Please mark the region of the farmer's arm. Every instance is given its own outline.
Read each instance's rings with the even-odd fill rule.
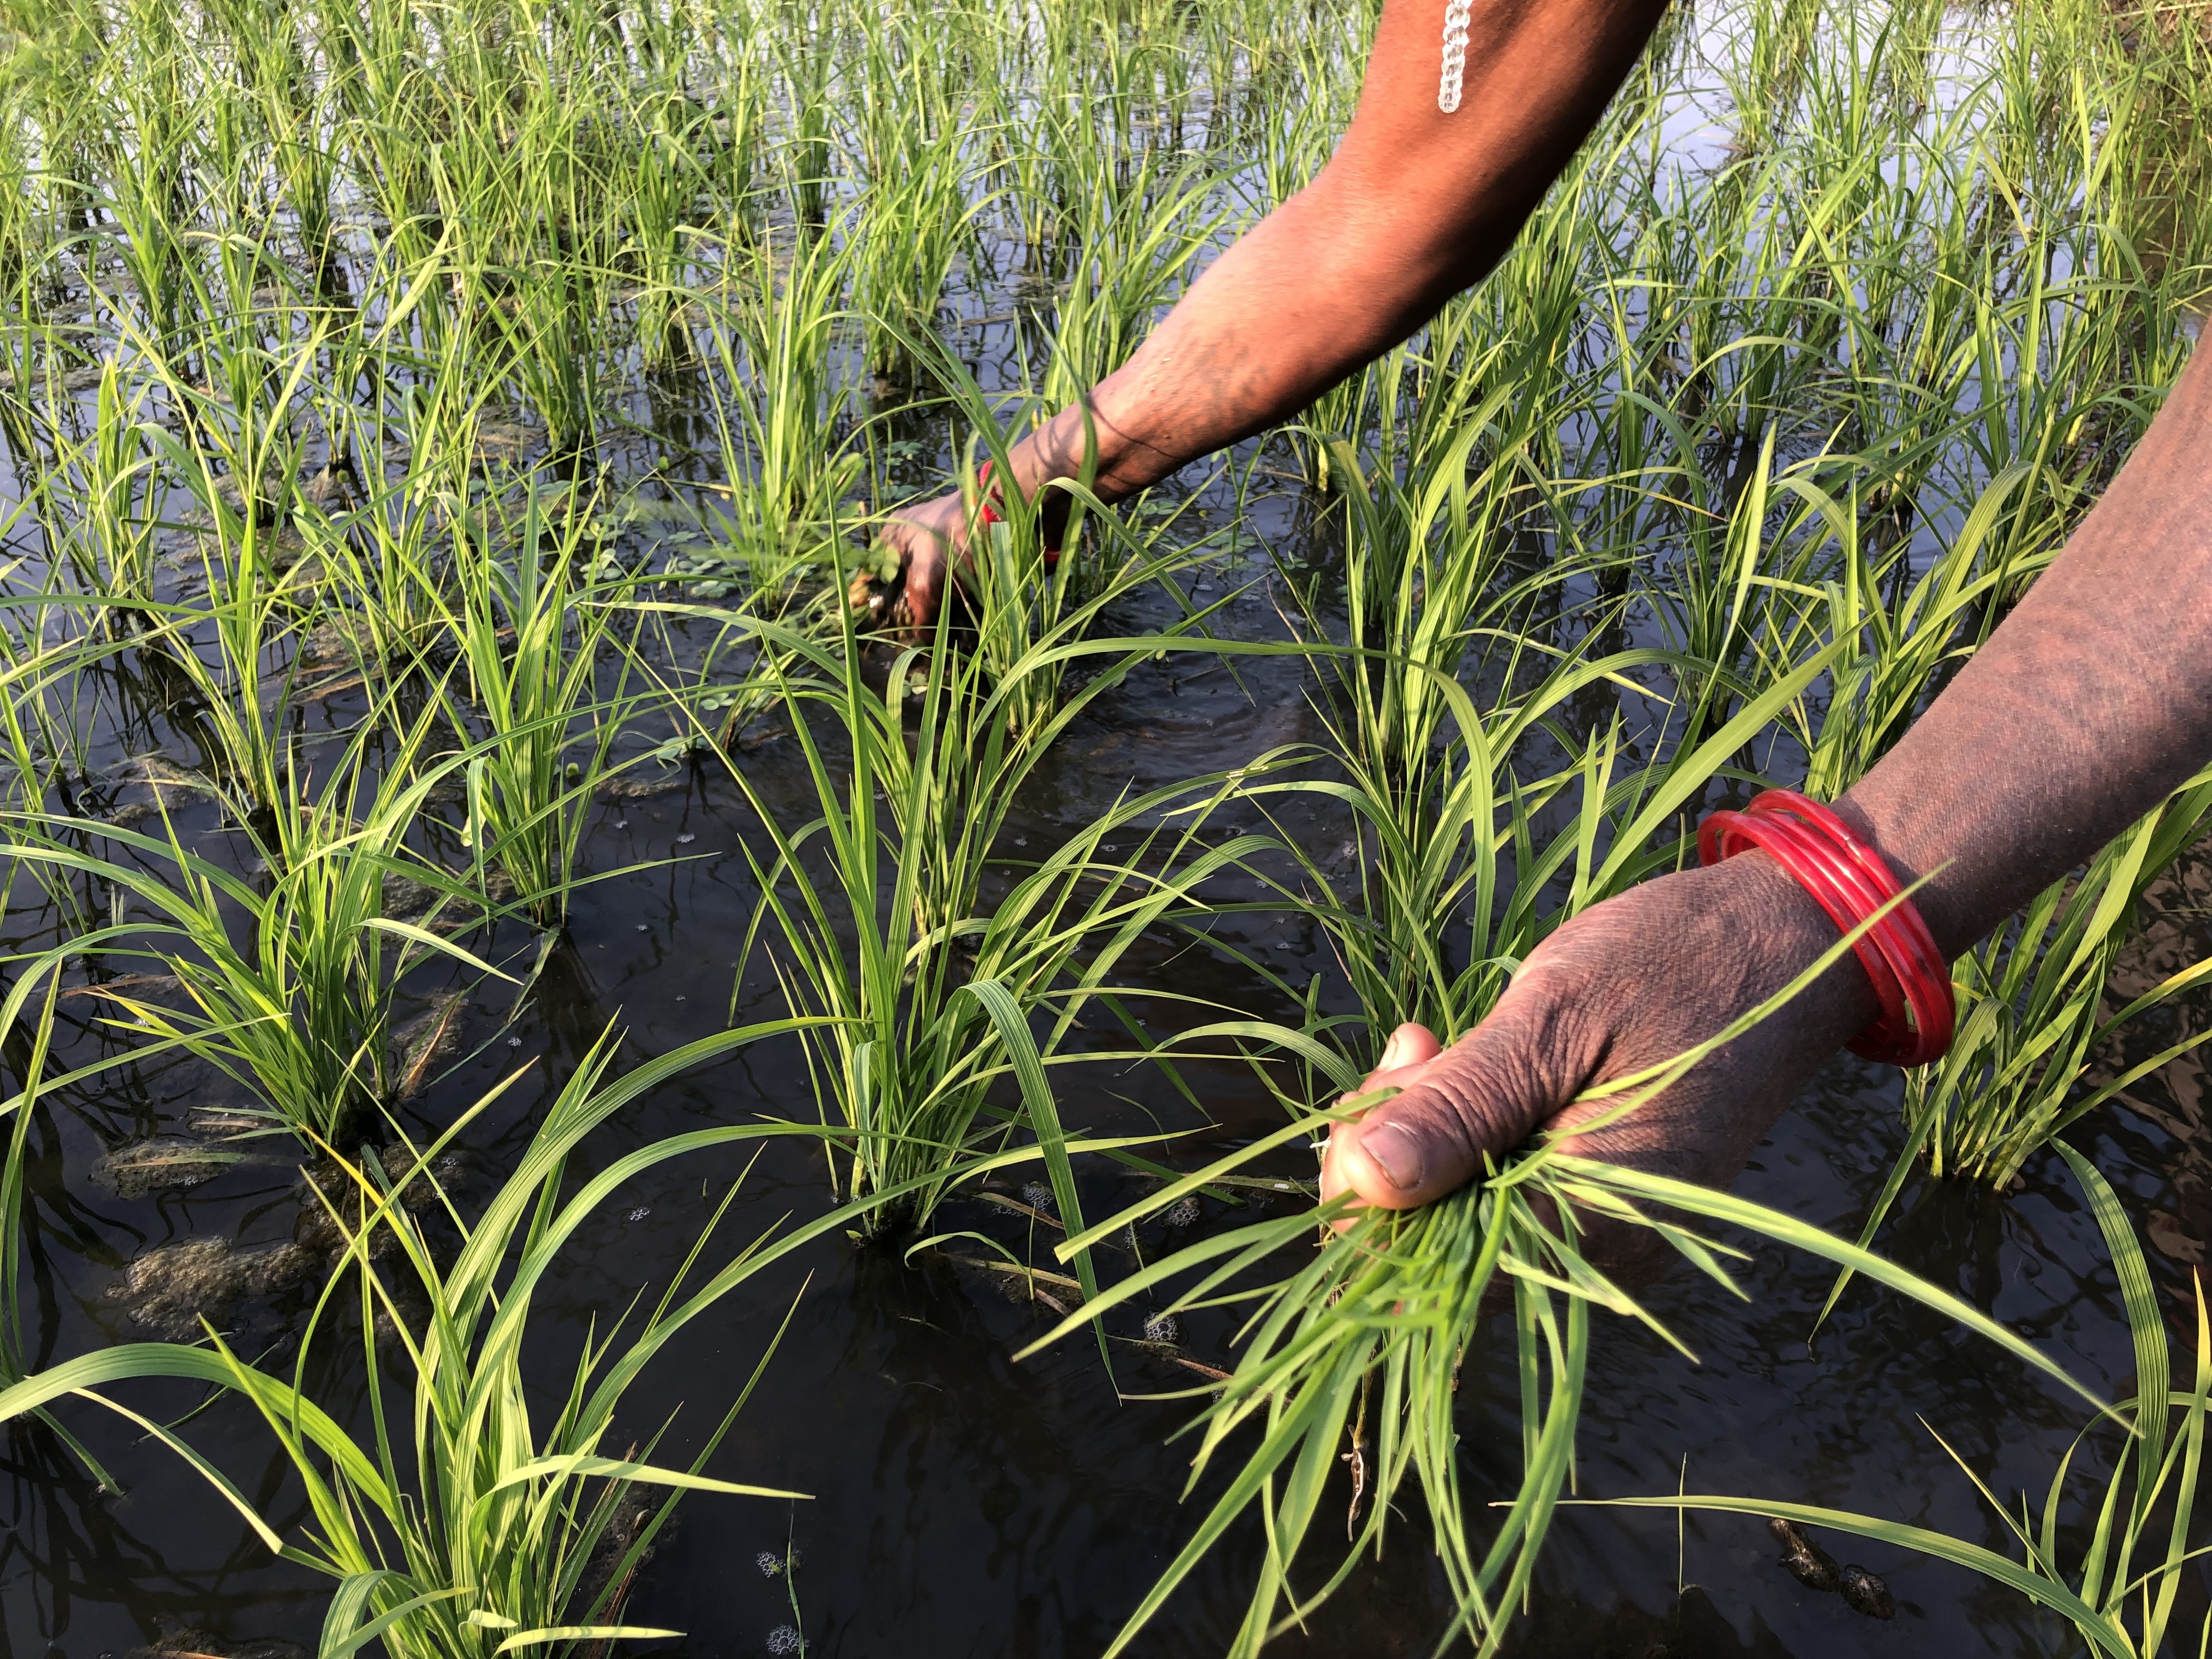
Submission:
[[[1187,463],[1279,422],[1418,330],[1449,299],[1490,270],[1601,114],[1663,11],[1663,0],[1474,0],[1460,109],[1445,116],[1437,105],[1443,0],[1385,0],[1355,118],[1340,146],[1311,185],[1280,205],[1210,267],[1129,362],[1094,388],[1090,412],[1098,446],[1097,489],[1110,501],[1155,483]],[[926,616],[941,577],[939,549],[963,535],[961,502],[953,495],[902,514],[884,534],[908,556],[908,591]],[[1024,490],[1080,471],[1086,434],[1083,410],[1066,410],[1015,449],[1012,469]]]
[[[1836,807],[1910,881],[1929,877],[1915,897],[1947,957],[1960,953],[2042,888],[2080,864],[2212,758],[2212,354],[2199,353],[2124,468],[2051,568],[1908,734]],[[1583,914],[1533,953],[1487,1021],[1441,1057],[1419,1027],[1402,1027],[1386,1060],[1404,1092],[1333,1137],[1323,1184],[1395,1208],[1442,1195],[1480,1172],[1481,1154],[1509,1149],[1546,1124],[1572,1124],[1560,1109],[1588,1085],[1635,1072],[1691,1048],[1784,985],[1837,939],[1836,927],[1764,854],[1746,854],[1717,866],[1664,877]],[[1575,1149],[1707,1182],[1730,1180],[1804,1080],[1875,1014],[1864,972],[1847,956],[1807,994],[1649,1105]]]

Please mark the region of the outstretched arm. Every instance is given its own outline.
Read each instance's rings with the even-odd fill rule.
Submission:
[[[1955,956],[2153,807],[2212,756],[2212,366],[2201,353],[2180,380],[2141,444],[2059,556],[1920,720],[1835,809],[1909,881],[1929,878],[1914,896],[1946,957]],[[1577,918],[1532,954],[1488,1019],[1443,1055],[1419,1027],[1401,1027],[1378,1079],[1406,1091],[1331,1139],[1323,1190],[1354,1188],[1366,1201],[1401,1208],[1442,1195],[1480,1173],[1483,1154],[1504,1152],[1541,1127],[1572,1127],[1577,1093],[1685,1052],[1786,984],[1836,941],[1836,927],[1763,853],[1651,881]],[[1775,1118],[1817,1068],[1872,1018],[1875,1006],[1863,970],[1848,956],[1795,1002],[1627,1119],[1593,1134],[1577,1150],[1709,1182],[1732,1179]]]
[[[1664,10],[1664,0],[1474,0],[1461,106],[1449,116],[1437,107],[1443,0],[1385,0],[1355,118],[1334,155],[1309,186],[1278,207],[1203,274],[1129,362],[1097,386],[1089,403],[1098,447],[1096,488],[1109,501],[1139,490],[1191,461],[1290,417],[1324,391],[1401,342],[1494,265],[1612,98]],[[942,580],[943,554],[965,537],[958,496],[935,501],[894,520],[884,538],[908,556],[909,603],[926,619]],[[1086,433],[1083,410],[1067,409],[1015,448],[1012,471],[1024,491],[1080,471]]]

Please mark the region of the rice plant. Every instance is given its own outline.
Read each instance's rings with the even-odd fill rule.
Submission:
[[[402,972],[484,973],[498,952],[452,927],[520,908],[546,933],[591,904],[588,805],[629,732],[729,763],[763,897],[745,951],[781,971],[822,1105],[816,1139],[860,1229],[909,1238],[994,1152],[1045,1160],[1088,1279],[1070,1123],[1091,1109],[1084,1015],[1180,993],[1138,969],[1147,928],[1242,959],[1239,999],[1190,1044],[1251,1049],[1291,1106],[1287,1148],[1404,1018],[1458,1035],[1561,921],[1686,857],[1685,826],[1712,797],[1771,774],[1832,794],[1869,768],[2064,539],[2176,373],[2205,267],[2203,33],[2188,14],[1756,1],[1668,18],[1603,124],[1483,284],[1210,481],[1187,474],[1115,510],[1078,476],[1023,499],[1006,464],[1031,416],[1107,374],[1225,240],[1316,175],[1352,109],[1375,13],[1200,0],[877,12],[842,1],[255,7],[48,0],[0,19],[0,522],[9,551],[1,734],[21,986],[46,987],[73,952],[174,964],[187,1007],[107,1002],[142,1055],[180,1045],[237,1077],[279,1123],[349,1154],[348,1288],[459,1297],[436,1238],[349,1144],[392,1090],[386,1027]],[[1374,1472],[1362,1548],[1419,1480],[1477,1646],[1520,1600],[1571,1450],[1592,1305],[1638,1311],[1583,1259],[1586,1222],[1716,1212],[1539,1150],[1425,1216],[1366,1219],[1337,1240],[1287,1217],[1218,1295],[1280,1279],[1218,1409],[1278,1457],[1237,1490],[1280,1522],[1245,1645],[1328,1589],[1313,1505],[1346,1443]],[[2105,976],[2142,888],[2199,811],[2182,800],[1961,965],[1970,1021],[1952,1062],[1908,1084],[1931,1158],[1990,1178],[2104,1097]],[[1277,651],[1286,629],[1314,665],[1322,741],[1097,808],[1073,836],[1031,854],[1006,831],[1044,755],[1103,698],[1151,696],[1152,653]],[[625,1476],[535,1474],[516,1486],[565,1528],[539,1587],[403,1605],[504,1571],[512,1556],[410,1553],[350,1470],[403,1490],[381,1448],[307,1450],[344,1522],[319,1559],[386,1547],[332,1638],[472,1653],[569,1622],[622,1624],[579,1540]],[[855,536],[906,500],[975,489],[988,457],[1005,506],[941,634],[863,645],[843,612]],[[1511,1303],[1528,1404],[1527,1486],[1487,1528],[1451,1484],[1448,1383],[1487,1287]],[[173,751],[220,797],[228,853],[174,825],[105,822],[116,749]],[[1316,929],[1337,961],[1304,981],[1227,941],[1248,915]],[[1235,603],[1192,600],[1180,578],[1226,546],[1253,550]],[[750,748],[782,710],[805,805],[793,809]],[[301,1379],[249,1385],[307,1449]],[[422,1396],[436,1422],[464,1352],[442,1338]],[[387,875],[435,889],[434,915],[393,915]],[[551,1442],[535,1433],[496,1453],[510,1474]]]
[[[431,733],[423,720],[398,748],[398,771],[370,773],[370,734],[349,744],[319,790],[307,759],[285,766],[285,795],[261,828],[242,824],[236,833],[264,878],[242,874],[191,848],[165,809],[160,836],[45,812],[8,815],[9,858],[111,894],[112,916],[27,964],[31,976],[71,957],[144,962],[175,978],[187,1006],[179,1010],[125,990],[103,991],[116,1030],[195,1054],[257,1098],[269,1133],[289,1132],[306,1142],[339,1136],[392,1096],[391,1011],[398,981],[413,964],[440,959],[487,975],[500,972],[434,927],[441,915],[465,921],[483,902],[476,889],[409,851],[408,839],[442,770],[410,778],[405,769]],[[410,921],[391,913],[392,883],[414,882],[431,890],[431,915]],[[106,838],[113,853],[93,851],[94,838]]]
[[[1012,805],[1051,735],[1079,714],[1088,696],[1070,699],[1043,732],[1024,726],[1019,681],[990,679],[978,658],[946,648],[942,621],[936,650],[901,652],[879,692],[868,683],[856,636],[825,643],[762,626],[781,647],[770,668],[788,702],[819,815],[794,825],[778,814],[741,766],[730,766],[769,839],[767,856],[747,849],[763,893],[750,932],[764,938],[793,1013],[819,1018],[809,1038],[809,1065],[818,1100],[851,1132],[836,1184],[854,1198],[892,1191],[911,1195],[877,1216],[875,1227],[921,1228],[979,1151],[1000,1146],[1018,1126],[1045,1148],[1060,1214],[1079,1223],[1081,1212],[1047,1068],[1131,945],[1208,877],[1248,850],[1243,839],[1212,848],[1200,837],[1218,792],[1207,781],[1124,798],[1042,857],[1015,862],[1000,839]],[[994,904],[983,900],[987,875],[995,863],[1020,872]],[[1012,1116],[989,1098],[999,1079],[1018,1082],[1024,1109]],[[1041,650],[1022,672],[1055,672],[1059,653]]]
[[[594,505],[579,491],[557,494],[531,489],[514,514],[495,506],[461,533],[473,541],[455,560],[458,592],[445,618],[466,675],[465,696],[455,686],[448,702],[451,722],[467,738],[465,839],[482,871],[495,866],[518,890],[520,902],[541,927],[556,927],[565,915],[587,811],[608,769],[614,743],[641,698],[630,684],[629,653],[617,647],[622,584],[593,580],[590,541]],[[601,671],[611,661],[617,678],[611,695],[601,691]]]
[[[737,1188],[724,1195],[696,1244],[641,1320],[633,1310],[584,1334],[572,1375],[547,1395],[523,1362],[535,1297],[568,1243],[625,1181],[685,1153],[790,1132],[758,1124],[700,1132],[651,1144],[616,1159],[573,1192],[563,1190],[568,1160],[590,1133],[649,1089],[691,1066],[791,1028],[776,1022],[717,1034],[611,1079],[614,1037],[596,1043],[550,1107],[513,1172],[472,1221],[433,1190],[434,1230],[404,1201],[458,1130],[520,1079],[511,1075],[403,1168],[385,1169],[372,1153],[336,1160],[344,1186],[319,1195],[343,1244],[341,1267],[319,1299],[289,1376],[261,1369],[210,1328],[202,1344],[128,1343],[63,1362],[0,1390],[0,1419],[14,1418],[75,1395],[112,1411],[184,1458],[274,1553],[335,1581],[320,1644],[325,1654],[348,1654],[374,1640],[411,1659],[450,1659],[586,1642],[663,1638],[678,1633],[630,1621],[623,1601],[635,1567],[684,1492],[792,1499],[801,1496],[702,1474],[776,1347],[780,1328],[759,1342],[759,1357],[684,1468],[650,1462],[669,1424],[639,1448],[617,1452],[613,1419],[628,1388],[672,1340],[730,1291],[858,1212],[834,1212],[783,1235],[758,1237],[692,1284]],[[314,1525],[290,1540],[182,1433],[111,1396],[118,1383],[179,1378],[237,1394],[255,1407],[308,1497]],[[367,1422],[351,1432],[312,1396],[310,1354],[352,1300],[363,1352],[394,1351],[411,1391],[392,1400],[376,1358],[368,1361]]]
[[[2084,1115],[2200,1041],[2204,1033],[2191,1032],[2109,1081],[2085,1089],[2106,1041],[2128,1024],[2212,974],[2212,961],[2186,967],[2114,1010],[2106,992],[2115,962],[2130,935],[2143,892],[2201,833],[2212,801],[2212,780],[2189,786],[2098,854],[2081,875],[2055,884],[1954,967],[1961,992],[1960,1035],[1942,1060],[1909,1075],[1905,1104],[1909,1141],[1900,1163],[1924,1154],[1931,1173],[2008,1184],[2029,1156]]]

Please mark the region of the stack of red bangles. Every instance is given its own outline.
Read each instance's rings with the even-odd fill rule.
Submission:
[[[1710,866],[1754,847],[1775,859],[1846,934],[1881,913],[1852,945],[1873,986],[1881,1012],[1849,1046],[1863,1057],[1908,1067],[1927,1064],[1946,1054],[1953,1040],[1957,1010],[1948,968],[1917,906],[1905,897],[1886,861],[1827,808],[1794,791],[1769,790],[1754,798],[1743,811],[1715,811],[1698,827],[1700,864]]]

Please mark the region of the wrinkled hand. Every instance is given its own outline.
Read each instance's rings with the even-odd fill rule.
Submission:
[[[1366,1087],[1398,1086],[1401,1094],[1333,1132],[1323,1158],[1322,1198],[1351,1189],[1365,1203],[1404,1209],[1437,1199],[1483,1174],[1485,1154],[1502,1155],[1542,1129],[1568,1131],[1620,1103],[1570,1103],[1587,1087],[1656,1066],[1690,1049],[1784,988],[1837,941],[1836,927],[1790,878],[1761,854],[1659,878],[1582,914],[1532,952],[1488,1018],[1446,1051],[1427,1029],[1410,1023],[1395,1030]],[[1567,1143],[1564,1150],[1710,1185],[1731,1182],[1771,1124],[1820,1065],[1872,1018],[1875,1004],[1862,969],[1847,955],[1792,1001],[1632,1114]],[[1599,1262],[1623,1266],[1653,1243],[1648,1230],[1620,1227],[1593,1234],[1587,1242]]]
[[[919,629],[933,622],[951,570],[965,557],[969,530],[968,509],[957,490],[931,501],[896,511],[878,532],[878,544],[898,555],[903,580],[904,620]]]

